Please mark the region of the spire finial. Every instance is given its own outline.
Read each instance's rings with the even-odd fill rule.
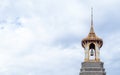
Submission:
[[[94,33],[93,22],[93,7],[91,7],[91,26],[90,33]]]
[[[91,26],[93,26],[93,7],[91,7]]]

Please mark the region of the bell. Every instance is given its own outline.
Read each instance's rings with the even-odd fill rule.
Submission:
[[[94,56],[94,53],[92,48],[91,51],[91,56]]]

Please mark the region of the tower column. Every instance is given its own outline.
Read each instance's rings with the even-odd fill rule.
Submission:
[[[96,61],[100,61],[100,51],[98,46],[96,46]]]
[[[85,49],[85,57],[84,61],[87,62],[89,59],[89,48],[88,45]]]

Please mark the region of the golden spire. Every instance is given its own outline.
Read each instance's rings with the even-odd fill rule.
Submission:
[[[94,33],[93,22],[93,8],[91,8],[91,24],[90,33]]]

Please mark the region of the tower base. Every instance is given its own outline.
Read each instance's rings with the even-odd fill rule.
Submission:
[[[78,75],[106,75],[106,73],[104,67],[103,68],[104,63],[102,62],[82,62],[82,65],[80,70],[80,74]]]

